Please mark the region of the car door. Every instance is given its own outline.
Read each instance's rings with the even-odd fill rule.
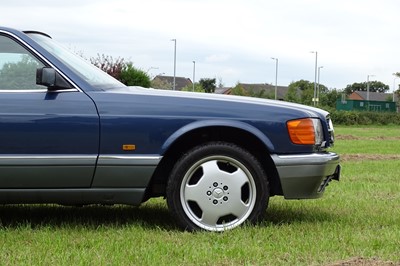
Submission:
[[[99,118],[93,101],[84,93],[77,88],[71,90],[48,91],[46,87],[36,85],[36,69],[47,65],[14,38],[0,33],[0,189],[13,188],[77,188],[90,187],[98,154],[99,136]]]

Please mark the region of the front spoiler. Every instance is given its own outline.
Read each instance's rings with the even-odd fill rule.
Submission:
[[[341,167],[339,163],[340,157],[335,153],[315,153],[311,154],[283,155],[273,155],[271,156],[276,166],[282,186],[283,196],[287,199],[303,199],[318,198],[322,196],[325,188],[331,180],[339,180]]]

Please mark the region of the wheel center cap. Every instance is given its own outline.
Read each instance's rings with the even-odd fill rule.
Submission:
[[[223,197],[224,191],[220,188],[216,188],[213,190],[213,194],[214,198],[215,198],[219,199]]]

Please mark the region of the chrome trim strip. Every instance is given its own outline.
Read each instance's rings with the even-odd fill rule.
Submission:
[[[68,89],[62,90],[64,89],[58,90],[54,90],[40,89],[34,90],[36,89],[28,90],[0,90],[0,93],[41,93],[64,92],[81,92],[77,89],[76,88],[72,89]]]
[[[129,160],[133,159],[140,160],[161,160],[162,158],[162,156],[146,156],[126,155],[101,155],[100,154],[99,159],[114,159]]]
[[[49,91],[46,89],[32,89],[30,90],[0,90],[0,93],[28,93],[26,92],[35,93],[46,93]]]
[[[286,155],[275,155],[282,159],[288,159],[305,158],[324,158],[328,155],[332,155],[334,153],[323,153],[321,154],[317,153],[314,153],[310,154],[304,154]]]
[[[81,89],[68,77],[57,68],[48,60],[42,55],[39,53],[31,46],[14,34],[10,32],[2,30],[0,30],[0,33],[2,33],[12,37],[17,40],[24,45],[32,52],[41,59],[49,65],[54,69],[64,78],[69,82],[71,83],[73,87],[80,92],[83,92],[83,90]],[[67,90],[59,90],[59,92],[69,91],[69,89]],[[1,89],[0,91],[1,93]]]
[[[0,166],[28,166],[26,165],[34,166],[38,166],[43,165],[41,166],[56,165],[93,165],[94,167],[98,155],[38,155],[34,154],[30,155],[25,154],[23,155],[0,155]]]
[[[0,155],[0,166],[32,165],[79,165],[94,164],[97,158],[97,154],[89,155],[91,154],[83,155],[45,155],[31,154],[33,155],[26,154],[20,155],[12,154],[7,155]],[[156,165],[160,162],[163,157],[161,156],[148,156],[126,155],[102,155],[98,157],[98,166],[113,165]]]
[[[37,154],[29,155],[26,154],[22,155],[0,155],[0,160],[7,159],[53,159],[88,159],[95,158],[98,156],[96,155],[35,155]]]
[[[336,153],[328,152],[329,153],[324,153],[318,154],[320,153],[307,154],[285,155],[273,155],[271,156],[276,166],[283,166],[306,165],[314,165],[331,163],[338,162],[340,157]]]
[[[160,156],[150,156],[128,155],[100,155],[98,161],[98,166],[111,165],[158,165],[161,160],[164,157]]]

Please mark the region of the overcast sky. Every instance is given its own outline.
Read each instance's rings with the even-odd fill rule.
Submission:
[[[193,79],[193,61],[196,61],[196,78],[215,78],[227,86],[234,86],[237,82],[275,84],[275,62],[271,57],[278,58],[278,85],[288,85],[292,82],[302,79],[314,81],[316,55],[310,51],[318,51],[318,67],[323,66],[320,70],[320,83],[330,88],[342,89],[349,84],[366,81],[368,75],[374,75],[369,79],[382,81],[393,89],[394,79],[393,72],[400,72],[400,0],[336,0],[332,1],[304,0],[143,0],[71,0],[65,1],[43,0],[14,0],[0,2],[0,25],[25,30],[37,30],[46,32],[58,41],[89,58],[99,53],[124,58],[153,76],[162,73],[173,76],[174,43],[171,39],[177,39],[177,64],[176,75]]]

